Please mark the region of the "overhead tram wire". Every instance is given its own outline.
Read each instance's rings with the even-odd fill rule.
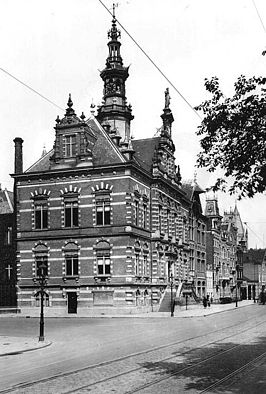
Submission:
[[[199,114],[194,108],[183,95],[168,78],[165,74],[156,64],[147,53],[138,43],[133,37],[127,30],[119,21],[116,17],[116,20],[118,24],[125,32],[135,44],[148,59],[159,72],[166,80],[171,86],[185,102],[196,115],[198,116],[200,120],[202,120],[201,116]],[[111,16],[113,16],[112,12],[111,12],[105,4],[100,0],[98,0]]]
[[[245,223],[247,227],[256,237],[256,238],[262,242],[264,248],[264,239],[263,239],[254,232],[248,224],[248,222],[244,222],[244,225]]]
[[[7,74],[7,75],[15,80],[25,87],[39,96],[54,106],[58,108],[63,111],[64,111],[64,109],[55,103],[51,100],[46,97],[42,94],[38,92],[38,91],[34,89],[30,86],[25,83],[6,70],[0,67],[0,69],[3,73]]]
[[[252,2],[256,11],[258,17],[261,23],[263,29],[265,33],[266,36],[266,29],[260,14],[255,2],[255,0],[252,0]]]

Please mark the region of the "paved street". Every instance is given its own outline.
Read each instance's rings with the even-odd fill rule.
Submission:
[[[0,357],[0,382],[1,392],[26,393],[69,393],[73,392],[108,393],[127,393],[131,392],[154,393],[212,392],[235,393],[260,393],[265,391],[266,383],[263,378],[265,366],[266,342],[265,338],[266,320],[266,306],[252,305],[207,316],[188,318],[114,318],[46,319],[46,338],[53,342],[48,347],[30,352]],[[0,321],[1,327],[0,334],[32,338],[38,337],[38,319],[15,317],[1,317]],[[243,367],[248,363],[248,369]],[[13,387],[11,391],[7,389]]]

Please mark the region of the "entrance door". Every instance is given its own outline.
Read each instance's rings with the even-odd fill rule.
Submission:
[[[68,313],[77,313],[77,293],[75,292],[69,292],[67,293],[68,301]]]

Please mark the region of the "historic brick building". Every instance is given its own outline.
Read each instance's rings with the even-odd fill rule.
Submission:
[[[13,237],[14,218],[13,209],[13,193],[4,189],[3,191],[0,184],[0,308],[5,307],[16,307],[16,258],[15,247]]]
[[[190,199],[191,205],[189,212],[189,253],[190,263],[189,282],[192,286],[193,295],[197,298],[201,299],[208,294],[207,288],[206,257],[206,230],[207,218],[203,215],[200,195],[205,192],[200,188],[195,179],[184,181],[182,184],[183,188]]]
[[[241,298],[241,286],[243,278],[243,257],[247,247],[248,237],[247,232],[244,228],[240,215],[237,208],[228,212],[224,212],[223,218],[219,212],[218,201],[216,197],[208,197],[206,201],[205,214],[208,219],[207,232],[207,265],[212,272],[212,278],[213,296],[215,300],[226,298],[228,299]]]
[[[127,104],[125,86],[129,67],[124,67],[120,51],[120,34],[113,16],[112,27],[108,34],[109,53],[106,62],[106,66],[100,74],[104,84],[103,104],[99,107],[97,115],[86,119],[84,113],[79,118],[74,111],[71,96],[68,101],[65,117],[56,119],[54,148],[23,173],[22,162],[22,142],[20,138],[15,139],[15,184],[17,229],[18,303],[22,313],[37,314],[40,298],[38,278],[41,265],[46,276],[45,304],[47,314],[65,315],[72,312],[82,315],[156,310],[169,290],[169,280],[173,281],[175,291],[182,288],[182,282],[191,280],[191,271],[198,256],[192,253],[189,235],[190,216],[192,200],[182,187],[179,167],[175,163],[175,148],[172,138],[172,124],[174,120],[170,107],[170,100],[168,88],[165,93],[165,103],[162,115],[162,126],[158,135],[153,138],[137,140],[131,139],[130,124],[133,118],[131,106]],[[200,232],[197,251],[201,265],[196,270],[197,276],[202,275],[205,262],[204,251],[204,221],[201,212],[197,207],[198,228]],[[199,192],[195,188],[194,196]]]

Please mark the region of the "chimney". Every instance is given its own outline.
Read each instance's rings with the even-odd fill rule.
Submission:
[[[15,174],[19,174],[23,173],[23,166],[22,149],[23,139],[19,137],[17,137],[13,140],[15,144],[15,168],[14,170]]]

